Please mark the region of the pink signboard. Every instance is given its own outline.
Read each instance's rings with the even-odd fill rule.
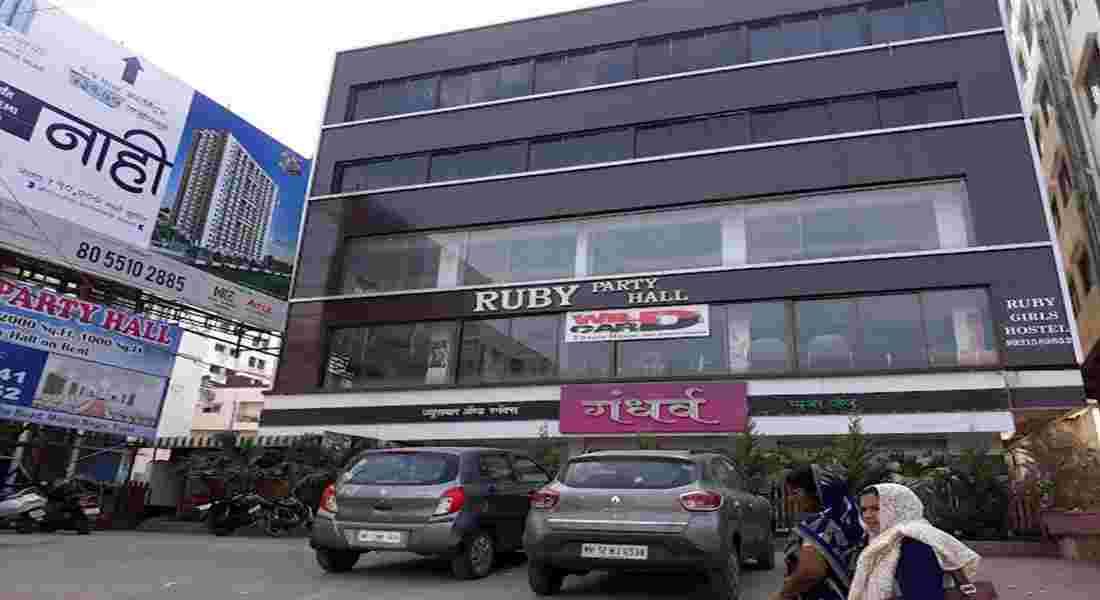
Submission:
[[[743,382],[723,383],[686,382],[672,383],[562,385],[560,405],[560,432],[569,434],[598,433],[630,434],[635,433],[695,433],[744,431],[747,424],[747,384]]]

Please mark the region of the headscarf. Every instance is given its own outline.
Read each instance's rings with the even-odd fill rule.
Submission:
[[[825,580],[809,592],[802,595],[804,600],[845,600],[864,535],[864,529],[860,521],[858,505],[849,492],[847,478],[839,471],[811,465],[818,497],[825,509],[806,518],[798,524],[786,553],[789,565],[797,560],[800,546],[805,542],[815,547],[828,564],[828,573]]]
[[[924,505],[918,496],[907,487],[897,484],[879,484],[872,486],[878,492],[879,506],[880,533],[873,538],[859,558],[857,569],[851,588],[849,600],[885,600],[898,595],[899,591],[895,590],[895,576],[901,553],[901,544],[907,538],[921,542],[931,547],[945,572],[960,570],[972,581],[976,575],[980,556],[953,536],[931,525],[924,517]]]

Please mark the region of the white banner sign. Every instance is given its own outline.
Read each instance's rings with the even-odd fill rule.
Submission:
[[[267,329],[280,330],[285,322],[287,294],[309,163],[237,116],[128,49],[101,36],[57,9],[34,10],[34,3],[14,3],[31,7],[17,18],[0,19],[0,244],[16,251],[106,277],[174,301],[186,303]],[[249,185],[233,185],[233,179],[247,180]]]
[[[565,342],[581,342],[698,337],[710,336],[709,319],[709,307],[705,305],[689,305],[687,306],[656,307],[569,312],[566,317]]]

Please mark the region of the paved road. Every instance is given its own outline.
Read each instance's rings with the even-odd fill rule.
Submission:
[[[512,558],[486,580],[461,582],[451,579],[446,562],[405,554],[365,555],[351,574],[325,575],[317,566],[304,540],[221,538],[183,534],[100,532],[81,537],[69,534],[24,536],[0,531],[0,600],[101,600],[112,599],[170,600],[257,598],[268,600],[438,600],[521,600],[534,597],[528,587],[524,560]],[[561,599],[578,600],[613,597],[617,600],[682,600],[702,581],[692,576],[613,576],[594,574],[568,578]],[[768,572],[746,571],[744,600],[764,600],[777,586],[779,570]]]

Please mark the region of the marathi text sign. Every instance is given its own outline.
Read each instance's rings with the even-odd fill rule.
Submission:
[[[624,340],[682,338],[687,337],[706,337],[710,335],[709,320],[709,307],[704,305],[599,310],[566,313],[565,342],[590,342]]]
[[[0,279],[0,418],[148,438],[155,436],[165,392],[180,342],[181,330],[175,325],[154,320],[123,310],[56,294],[31,285]]]
[[[743,382],[725,383],[688,382],[676,383],[562,385],[560,408],[560,432],[572,434],[695,433],[744,431],[748,419],[747,384]]]

